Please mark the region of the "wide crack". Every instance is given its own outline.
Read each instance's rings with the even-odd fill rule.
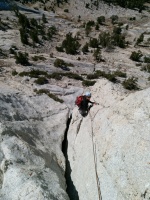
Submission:
[[[66,166],[65,177],[67,186],[66,191],[70,199],[71,200],[79,200],[78,191],[77,191],[75,186],[71,178],[71,170],[72,172],[70,164],[68,157],[68,141],[67,136],[69,127],[72,117],[73,116],[70,116],[67,121],[67,123],[65,133],[64,139],[62,143],[62,151],[65,157],[66,161]]]

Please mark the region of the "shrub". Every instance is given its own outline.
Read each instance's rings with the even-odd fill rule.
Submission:
[[[132,20],[136,20],[136,17],[130,17],[129,20],[134,21]]]
[[[113,45],[118,46],[121,48],[125,48],[126,43],[125,38],[125,36],[121,34],[121,28],[119,27],[115,27],[113,30],[113,35],[112,33],[111,40]]]
[[[110,81],[114,83],[118,82],[117,81],[116,76],[115,78],[115,74],[105,74],[105,76],[104,77],[108,79]]]
[[[86,36],[88,36],[92,29],[91,30],[91,26],[88,26],[86,23],[85,30]]]
[[[65,102],[63,100],[59,98],[55,95],[51,93],[49,93],[48,96],[54,100],[59,102],[61,103]]]
[[[9,49],[10,54],[15,54],[16,53],[14,49],[12,48]]]
[[[98,38],[90,38],[89,46],[93,48],[98,48],[99,43],[97,39]]]
[[[88,74],[87,77],[89,79],[98,79],[99,77],[103,77],[114,83],[118,82],[117,81],[116,76],[115,74],[108,74],[103,71],[99,70],[97,71],[93,74]]]
[[[97,18],[97,20],[98,24],[104,25],[103,24],[105,21],[105,17],[103,16],[101,16]]]
[[[150,57],[146,57],[145,55],[144,60],[145,63],[150,63]]]
[[[131,60],[139,62],[141,57],[142,57],[142,54],[140,50],[137,52],[134,51],[134,53],[133,51],[130,57]]]
[[[73,55],[77,54],[77,52],[80,46],[79,42],[78,42],[76,37],[74,38],[73,38],[71,33],[69,33],[66,35],[66,39],[62,42],[62,46],[65,50],[67,54],[69,54]]]
[[[110,45],[111,43],[111,36],[109,32],[102,32],[99,36],[99,43],[102,47],[106,47]]]
[[[19,13],[18,16],[19,22],[23,29],[31,28],[30,27],[30,23],[27,17],[23,14]]]
[[[62,46],[58,47],[56,45],[56,50],[59,52],[64,52],[64,51]]]
[[[88,50],[88,46],[89,46],[87,42],[86,43],[82,48],[82,52],[85,53],[86,53],[90,50]]]
[[[80,75],[70,72],[68,73],[66,73],[62,74],[62,75],[72,79],[80,80],[84,80],[83,79]]]
[[[61,80],[62,78],[62,77],[61,73],[53,72],[55,73],[53,73],[49,75],[46,75],[48,76],[46,77],[51,79],[52,78],[56,80]]]
[[[137,45],[142,42],[143,42],[144,36],[143,32],[139,37],[136,42],[136,46]]]
[[[55,35],[57,32],[57,30],[55,26],[51,26],[48,30],[47,35],[48,39],[51,40],[54,34]]]
[[[29,32],[30,36],[34,43],[38,43],[39,41],[38,35],[38,31],[34,29],[35,30],[32,30]]]
[[[12,76],[14,76],[18,74],[19,73],[15,71],[17,70],[13,70],[12,72]]]
[[[31,18],[30,20],[30,24],[34,27],[38,27],[38,24],[36,19],[35,18]]]
[[[19,73],[19,76],[28,76],[32,78],[37,78],[42,75],[46,75],[47,76],[48,75],[47,72],[38,70],[32,70],[28,72],[23,72]]]
[[[89,74],[87,75],[87,79],[98,79],[99,77],[100,76],[96,73],[94,74]]]
[[[117,20],[118,22],[118,16],[117,15],[113,15],[110,17],[112,21],[112,24],[116,23]]]
[[[96,23],[92,20],[88,21],[86,25],[89,26],[94,26],[95,24]]]
[[[44,61],[47,59],[42,56],[35,56],[31,58],[33,59],[31,60],[36,61],[40,60]]]
[[[123,83],[122,84],[125,89],[132,90],[138,90],[139,89],[137,85],[137,78],[133,77],[129,78],[127,80],[123,81]]]
[[[48,80],[44,77],[39,77],[38,79],[34,81],[35,83],[41,85],[49,83],[48,82]]]
[[[89,8],[89,5],[91,4],[87,3],[86,2],[85,8]]]
[[[99,30],[99,25],[100,24],[96,23],[95,30]]]
[[[28,57],[28,53],[25,53],[19,52],[15,54],[16,62],[18,64],[25,65],[29,65]]]
[[[45,14],[44,15],[43,13],[42,18],[43,23],[47,23],[47,20]]]
[[[126,73],[120,71],[116,71],[115,70],[114,75],[119,77],[126,78]]]
[[[68,13],[70,11],[67,9],[63,9],[65,10],[63,11]]]
[[[114,27],[113,32],[115,34],[121,34],[122,29],[119,27]]]
[[[100,48],[96,48],[98,49],[94,50],[93,56],[96,61],[99,62],[100,62],[102,58],[101,53],[101,52]]]
[[[63,100],[59,98],[55,95],[49,92],[49,90],[45,89],[39,89],[41,90],[36,90],[35,92],[40,95],[41,94],[46,94],[47,95],[54,100],[60,102],[61,103],[65,102]]]
[[[28,44],[29,43],[28,40],[28,36],[25,29],[21,28],[19,29],[20,33],[21,42],[24,44]]]
[[[145,71],[149,73],[150,73],[150,64],[145,65],[147,66],[141,67],[143,68],[140,70]]]
[[[49,27],[48,31],[51,32],[52,36],[53,35],[57,33],[57,29],[54,25],[50,27]]]
[[[95,81],[84,80],[82,83],[82,85],[87,87],[92,86],[97,82]]]
[[[66,65],[67,64],[63,61],[65,60],[59,59],[57,58],[54,62],[54,66],[57,67],[61,68],[61,67]]]

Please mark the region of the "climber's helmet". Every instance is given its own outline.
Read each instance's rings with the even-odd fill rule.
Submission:
[[[85,94],[86,97],[91,98],[91,93],[87,91]]]

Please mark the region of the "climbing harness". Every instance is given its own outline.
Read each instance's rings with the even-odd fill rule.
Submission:
[[[96,150],[96,144],[94,143],[94,139],[93,134],[94,136],[93,130],[93,126],[91,126],[92,128],[92,136],[91,134],[92,140],[93,152],[94,160],[95,172],[97,185],[98,193],[99,200],[102,200],[102,196],[100,186],[100,182],[97,171],[97,165]],[[91,121],[91,125],[93,121],[92,118],[90,111],[89,114]]]

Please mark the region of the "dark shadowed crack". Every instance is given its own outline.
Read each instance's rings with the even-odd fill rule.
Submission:
[[[71,178],[71,170],[72,172],[71,168],[70,163],[68,159],[68,143],[67,136],[69,127],[72,117],[72,116],[69,118],[68,118],[65,134],[63,143],[62,144],[62,150],[64,155],[66,159],[66,168],[65,175],[67,187],[66,191],[70,199],[71,200],[79,200],[78,191],[77,191],[73,182]]]

